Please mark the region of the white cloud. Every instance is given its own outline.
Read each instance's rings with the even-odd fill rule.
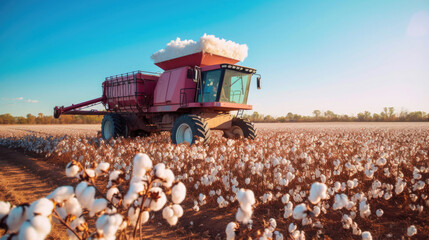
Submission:
[[[24,99],[23,97],[11,98],[7,98],[3,97],[2,100],[8,102],[9,102],[10,105],[11,101],[13,105],[14,104],[21,102],[32,103],[36,103],[40,102],[38,100],[28,99]]]
[[[407,29],[407,35],[413,37],[420,37],[428,35],[429,31],[429,12],[427,11],[421,11],[416,13],[412,16]]]

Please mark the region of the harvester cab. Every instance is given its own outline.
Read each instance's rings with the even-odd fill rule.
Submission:
[[[165,71],[160,74],[139,71],[108,77],[103,83],[103,95],[99,98],[67,107],[54,107],[54,116],[58,117],[62,114],[81,114],[104,115],[101,132],[104,139],[108,139],[120,136],[133,136],[161,131],[170,131],[172,142],[176,144],[186,142],[192,144],[200,137],[205,142],[209,142],[212,130],[222,130],[226,138],[238,138],[242,137],[252,139],[256,138],[256,131],[253,124],[247,120],[229,114],[233,111],[251,110],[252,106],[247,104],[251,80],[253,75],[257,75],[257,87],[260,88],[260,76],[255,69],[237,65],[235,65],[239,60],[215,54],[203,51],[154,62]],[[107,111],[86,110],[82,109],[97,103],[102,103]]]

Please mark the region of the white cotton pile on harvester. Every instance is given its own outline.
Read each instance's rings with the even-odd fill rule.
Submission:
[[[243,61],[247,57],[248,53],[248,46],[245,44],[239,44],[232,41],[227,40],[218,38],[213,35],[204,34],[199,40],[198,42],[191,40],[182,40],[179,38],[168,43],[165,49],[162,49],[158,51],[151,56],[155,63],[163,62],[169,60],[193,54],[201,52],[219,56],[239,61]]]

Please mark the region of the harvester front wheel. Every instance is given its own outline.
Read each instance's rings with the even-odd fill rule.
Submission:
[[[118,114],[109,114],[105,115],[102,121],[102,135],[103,139],[110,140],[108,139],[115,138],[121,136],[125,136],[126,132],[126,124],[123,118]]]
[[[209,142],[210,136],[210,129],[207,123],[201,117],[197,115],[190,114],[188,115],[183,115],[178,118],[175,122],[171,131],[171,139],[174,144],[178,144],[186,142],[192,145],[198,137],[204,138],[204,143]]]
[[[256,130],[253,123],[246,119],[237,118],[233,118],[232,121],[232,127],[226,131],[224,131],[224,137],[231,138],[238,138],[242,137],[254,140],[256,137]]]

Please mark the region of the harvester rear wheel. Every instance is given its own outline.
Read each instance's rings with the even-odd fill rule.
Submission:
[[[125,136],[126,134],[126,124],[123,118],[118,114],[108,114],[106,115],[105,115],[102,121],[102,131],[101,131],[103,139],[110,140],[108,139],[115,138],[121,136]]]
[[[231,138],[238,138],[242,137],[252,139],[252,140],[256,138],[256,130],[253,123],[246,119],[237,118],[233,118],[232,121],[232,127],[226,131],[224,133],[224,137]]]
[[[192,114],[187,115],[183,115],[178,118],[175,122],[171,131],[171,138],[173,143],[176,144],[187,142],[192,145],[198,137],[204,138],[204,143],[208,143],[210,138],[210,129],[207,122],[204,121],[200,116]]]

